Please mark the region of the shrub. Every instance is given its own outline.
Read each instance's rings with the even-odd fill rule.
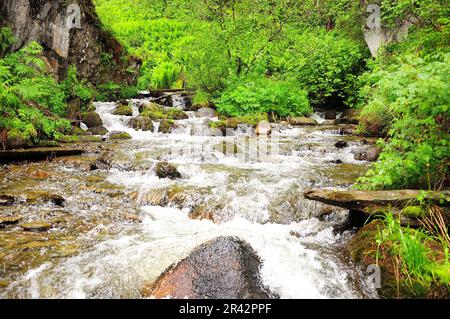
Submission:
[[[367,105],[363,110],[361,116],[367,120],[362,122],[360,130],[366,131],[370,119],[380,120],[379,127],[383,127],[390,139],[380,143],[383,148],[379,161],[367,172],[366,176],[359,179],[360,187],[369,189],[384,188],[394,188],[411,186],[432,188],[444,181],[448,172],[448,162],[450,151],[450,112],[448,102],[450,98],[450,92],[448,86],[448,73],[450,69],[450,54],[435,55],[436,60],[428,63],[424,59],[413,56],[407,56],[403,58],[396,64],[391,65],[387,70],[376,69],[371,76],[376,78],[375,85],[367,86],[364,91],[367,95]]]
[[[249,77],[247,78],[237,78],[233,81],[216,101],[218,107],[218,111],[226,115],[238,117],[248,114],[263,113],[273,113],[280,117],[294,116],[306,114],[312,111],[308,101],[306,92],[298,89],[287,81],[280,81],[275,79],[271,79],[256,77]]]

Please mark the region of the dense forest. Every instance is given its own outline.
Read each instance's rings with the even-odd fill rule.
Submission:
[[[358,118],[357,135],[377,138],[381,153],[378,159],[352,187],[361,190],[421,189],[420,205],[407,206],[405,213],[415,216],[427,216],[429,223],[418,229],[402,228],[399,220],[386,213],[376,239],[378,248],[400,257],[400,270],[407,285],[416,290],[438,286],[448,286],[450,282],[450,240],[446,226],[439,217],[441,209],[430,203],[428,191],[439,191],[449,187],[450,141],[450,92],[449,9],[447,0],[389,0],[375,1],[381,7],[381,25],[388,30],[398,30],[404,22],[409,25],[407,38],[400,41],[389,41],[373,58],[364,38],[368,13],[366,1],[344,0],[95,0],[96,11],[101,20],[103,29],[117,38],[128,54],[142,60],[140,74],[135,87],[112,82],[96,85],[78,77],[76,66],[70,66],[65,79],[57,81],[48,72],[41,56],[42,46],[33,42],[13,53],[9,49],[16,39],[6,25],[0,29],[0,139],[5,149],[43,145],[77,138],[68,116],[68,105],[78,104],[80,113],[92,110],[94,101],[120,100],[136,96],[139,91],[171,89],[182,89],[194,92],[193,107],[214,107],[223,124],[232,119],[253,125],[263,120],[271,122],[282,121],[292,117],[309,116],[316,110],[336,109],[340,110],[353,109]],[[113,57],[104,54],[101,58],[107,66]]]

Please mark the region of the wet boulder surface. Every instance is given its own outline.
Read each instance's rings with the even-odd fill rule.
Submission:
[[[154,284],[143,289],[143,297],[164,298],[169,297],[179,299],[185,298],[206,299],[264,299],[273,297],[262,284],[259,273],[261,261],[250,245],[236,237],[218,237],[199,246],[187,257],[178,263],[171,266],[158,278]]]

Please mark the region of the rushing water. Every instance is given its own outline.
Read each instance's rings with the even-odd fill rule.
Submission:
[[[347,211],[336,209],[323,218],[324,205],[303,199],[302,194],[306,188],[347,188],[367,165],[354,160],[352,152],[362,146],[361,142],[348,138],[349,148],[336,149],[333,143],[344,138],[332,130],[274,125],[272,137],[268,140],[255,137],[246,126],[236,130],[235,136],[223,137],[208,136],[208,119],[195,117],[194,113],[189,113],[189,119],[177,121],[172,135],[137,131],[127,126],[130,117],[112,115],[115,103],[96,103],[97,111],[110,131],[127,131],[134,139],[114,144],[112,168],[101,171],[107,182],[122,188],[127,198],[120,207],[120,199],[98,199],[98,206],[80,208],[80,196],[76,191],[68,199],[68,204],[87,214],[104,206],[110,206],[109,213],[131,208],[129,197],[133,196],[143,219],[142,223],[117,222],[117,232],[96,240],[88,248],[68,257],[48,260],[17,277],[2,292],[3,297],[124,298],[138,298],[145,282],[152,282],[171,264],[187,256],[192,249],[210,239],[224,235],[238,236],[253,247],[262,260],[261,276],[265,285],[273,292],[283,298],[352,298],[375,297],[365,285],[364,273],[357,267],[348,262],[342,249],[352,232],[336,232],[334,227],[343,223],[347,216]],[[159,179],[154,171],[157,162],[164,160],[176,165],[183,177],[177,180]],[[208,220],[194,220],[188,217],[191,211],[199,207],[213,212],[215,222]],[[258,157],[252,153],[252,145],[264,145],[264,151]],[[88,238],[99,232],[98,227],[80,236]],[[166,194],[175,191],[183,195],[176,200]],[[138,116],[137,100],[133,100],[133,115]],[[59,187],[76,187],[76,181],[67,182]],[[183,99],[175,99],[176,107],[182,107]],[[87,190],[83,197],[94,201]],[[231,152],[223,152],[222,145],[228,146]],[[86,179],[86,173],[76,173]],[[332,164],[339,159],[343,164]]]

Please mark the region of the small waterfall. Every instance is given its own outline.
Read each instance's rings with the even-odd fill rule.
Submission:
[[[181,109],[185,109],[186,101],[184,96],[176,94],[174,94],[171,96],[173,108],[174,107]]]

